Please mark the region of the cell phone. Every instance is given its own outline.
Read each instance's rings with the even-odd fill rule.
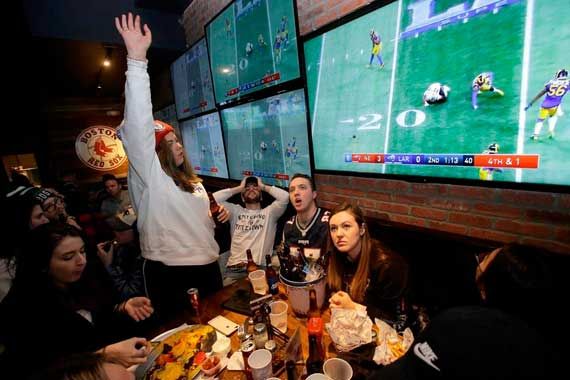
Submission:
[[[223,334],[227,336],[231,335],[233,332],[237,331],[239,325],[236,323],[221,315],[219,315],[208,321],[208,324]]]
[[[115,246],[117,245],[117,241],[116,240],[112,240],[107,242],[106,242],[104,246],[104,249],[107,253],[110,250],[111,246]]]

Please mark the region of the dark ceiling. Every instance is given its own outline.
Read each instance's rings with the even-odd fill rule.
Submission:
[[[115,29],[113,17],[129,11],[142,15],[143,22],[148,23],[153,33],[153,44],[148,54],[151,83],[154,90],[156,78],[162,78],[161,88],[164,88],[164,77],[168,77],[169,66],[185,49],[184,31],[179,20],[191,0],[22,0],[7,3],[5,17],[11,19],[11,29],[4,36],[3,43],[5,62],[10,69],[4,73],[3,89],[6,96],[4,122],[17,128],[5,128],[0,139],[0,153],[17,153],[22,150],[31,150],[29,140],[35,139],[41,142],[45,135],[45,112],[72,99],[73,104],[85,103],[90,105],[99,103],[122,102],[126,65],[126,53],[120,37]],[[108,49],[111,53],[111,67],[101,68]]]
[[[23,2],[24,32],[30,39],[28,46],[38,57],[45,57],[36,69],[38,77],[37,85],[43,98],[90,97],[121,97],[124,85],[124,74],[126,67],[126,53],[119,35],[115,29],[113,17],[129,11],[142,15],[143,22],[149,23],[153,33],[153,44],[149,53],[151,79],[169,68],[170,63],[180,55],[185,47],[184,32],[178,21],[189,2],[188,0],[124,0],[119,2],[107,0],[83,0],[79,2],[71,0],[27,0]],[[109,53],[112,66],[103,67],[102,62]]]

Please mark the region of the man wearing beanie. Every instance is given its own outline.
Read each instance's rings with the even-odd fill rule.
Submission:
[[[217,201],[226,207],[231,213],[230,224],[231,243],[230,254],[227,265],[222,267],[225,271],[224,280],[225,284],[247,276],[246,267],[247,261],[246,250],[251,249],[252,255],[256,264],[265,266],[265,255],[272,255],[278,220],[285,211],[290,197],[287,192],[275,186],[267,186],[257,177],[250,176],[243,178],[239,186],[218,191],[214,195]],[[269,193],[275,200],[267,207],[261,208],[262,191]],[[229,198],[239,193],[245,206],[226,202]]]
[[[208,197],[200,179],[195,174],[183,148],[172,127],[164,122],[153,120],[151,96],[146,54],[151,42],[151,32],[147,25],[141,28],[140,17],[130,14],[115,18],[115,24],[126,45],[128,70],[126,74],[124,119],[118,133],[129,159],[129,169],[128,180],[130,197],[137,214],[142,256],[145,260],[143,270],[145,289],[159,315],[165,318],[183,310],[187,304],[186,291],[190,288],[198,288],[201,296],[221,289],[222,279],[218,264],[219,248],[214,238],[215,224],[210,215]],[[218,219],[223,222],[228,221],[229,215],[224,208]]]

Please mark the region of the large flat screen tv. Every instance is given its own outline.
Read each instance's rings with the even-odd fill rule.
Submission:
[[[304,91],[302,89],[283,93],[278,95],[225,109],[221,111],[224,136],[227,149],[229,176],[233,179],[240,180],[246,175],[254,175],[260,177],[264,183],[283,187],[287,187],[291,176],[298,172],[310,175],[311,172]]]
[[[205,39],[203,38],[195,44],[171,65],[171,77],[173,86],[177,115],[180,120],[215,108],[211,76]]]
[[[236,0],[218,14],[206,27],[206,31],[216,102],[222,105],[265,88],[299,78],[300,74],[298,55],[296,18],[293,0]]]
[[[516,183],[570,186],[570,112],[564,112],[570,97],[568,75],[560,69],[570,70],[570,23],[552,23],[560,17],[561,4],[543,1],[505,0],[405,0],[388,3],[380,1],[326,29],[307,36],[304,45],[315,170],[435,177],[445,181],[499,181],[505,186],[519,187]],[[542,89],[546,92],[526,110],[529,103]],[[536,126],[537,118],[545,118],[541,128]],[[562,98],[562,107],[554,108]]]
[[[228,172],[219,115],[217,111],[215,112],[200,116],[180,122],[180,131],[186,153],[196,173],[202,175],[223,178],[228,178]]]

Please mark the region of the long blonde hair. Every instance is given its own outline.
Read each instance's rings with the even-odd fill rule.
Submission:
[[[375,243],[371,238],[363,216],[362,210],[357,206],[345,202],[334,209],[330,217],[343,211],[347,212],[353,216],[358,225],[364,232],[361,236],[361,250],[356,271],[350,285],[349,294],[352,300],[360,303],[364,301],[365,292],[367,287],[372,264],[377,261]],[[329,261],[327,272],[327,283],[330,290],[335,291],[342,290],[344,270],[343,259],[347,255],[341,252],[335,247],[329,231],[328,238],[328,250],[331,254]]]
[[[193,169],[191,164],[186,155],[186,151],[183,151],[184,161],[180,166],[177,166],[171,149],[166,139],[162,139],[159,145],[157,154],[162,168],[168,176],[170,176],[179,187],[184,191],[192,193],[195,191],[195,186],[203,180],[197,176]]]

